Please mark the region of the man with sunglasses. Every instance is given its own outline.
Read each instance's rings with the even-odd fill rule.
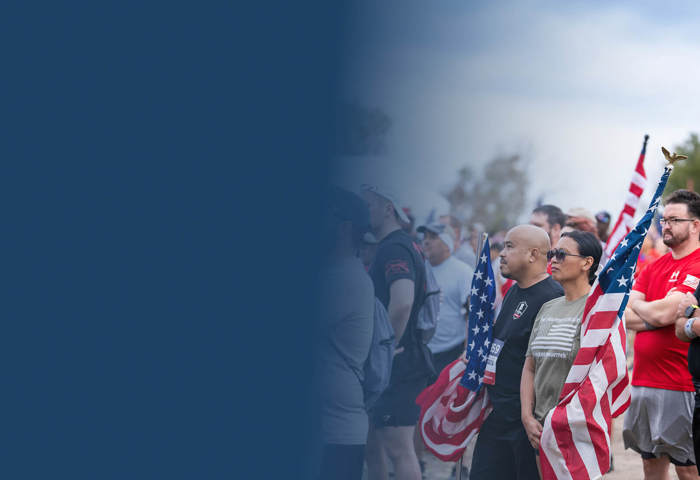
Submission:
[[[470,476],[470,480],[513,479],[539,479],[534,450],[531,446],[521,420],[520,395],[520,380],[534,320],[542,305],[548,301],[563,295],[563,289],[547,272],[547,254],[550,249],[550,238],[543,229],[532,225],[519,225],[507,233],[500,256],[500,272],[505,277],[515,280],[515,284],[508,290],[493,328],[493,340],[488,362],[496,368],[488,373],[489,380],[485,381],[494,410],[485,421],[477,438]]]
[[[680,479],[698,479],[692,437],[692,420],[694,405],[694,388],[687,361],[688,345],[676,337],[675,328],[678,307],[687,293],[694,292],[700,282],[700,194],[686,190],[677,190],[668,197],[661,221],[663,242],[670,248],[669,252],[641,271],[631,291],[625,314],[627,328],[637,332],[634,343],[634,362],[631,392],[631,403],[625,417],[623,437],[626,448],[631,448],[642,455],[645,479],[667,478],[669,463],[673,463]]]

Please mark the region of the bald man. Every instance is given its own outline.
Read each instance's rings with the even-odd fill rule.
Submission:
[[[493,331],[493,341],[490,350],[485,382],[494,409],[486,420],[477,438],[469,480],[514,479],[539,480],[534,450],[529,442],[521,420],[520,401],[520,379],[530,336],[534,320],[541,306],[548,301],[563,295],[562,287],[547,274],[547,253],[551,247],[549,237],[543,229],[532,225],[520,225],[510,230],[506,236],[503,249],[500,254],[500,271],[503,276],[516,282],[509,290],[505,297]],[[491,375],[495,377],[492,381],[488,380]]]

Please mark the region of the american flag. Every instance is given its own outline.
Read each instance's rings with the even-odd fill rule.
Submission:
[[[460,358],[443,369],[435,383],[428,387],[417,397],[416,402],[421,408],[419,423],[420,433],[427,448],[438,458],[444,461],[456,461],[461,457],[468,443],[479,430],[492,408],[483,384],[487,362],[491,346],[496,292],[494,276],[490,258],[490,245],[486,238],[472,282],[469,299],[467,361],[466,365]]]
[[[625,203],[624,207],[614,226],[605,246],[605,257],[609,258],[620,242],[630,231],[633,224],[633,220],[639,200],[646,186],[647,180],[643,164],[645,156],[646,148],[649,136],[645,135],[642,149],[630,183],[628,194]]]
[[[591,289],[583,314],[581,346],[561,392],[558,405],[546,415],[540,442],[540,458],[543,479],[588,479],[599,478],[608,471],[610,459],[610,427],[612,419],[625,411],[630,401],[629,382],[625,357],[626,335],[623,314],[627,303],[638,256],[673,166],[668,165],[659,183],[649,208],[636,227],[627,234],[602,270]]]

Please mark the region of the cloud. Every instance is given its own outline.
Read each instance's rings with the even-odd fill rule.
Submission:
[[[480,165],[499,152],[528,151],[533,158],[531,200],[543,192],[546,200],[566,208],[577,206],[619,213],[645,132],[651,134],[647,164],[650,182],[655,182],[663,163],[659,145],[673,147],[700,125],[697,87],[700,83],[700,41],[695,34],[694,16],[686,13],[694,4],[684,4],[685,14],[629,4],[562,7],[552,3],[511,3],[507,9],[451,3],[453,10],[409,7],[393,18],[387,11],[373,11],[371,26],[376,30],[358,45],[348,71],[345,95],[385,109],[395,121],[388,143],[391,154],[385,158],[387,176],[398,169],[404,188],[438,191],[453,180],[458,169],[465,164]]]

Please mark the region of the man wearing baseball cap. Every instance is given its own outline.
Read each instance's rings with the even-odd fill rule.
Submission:
[[[440,310],[439,319],[435,333],[428,345],[433,355],[434,366],[437,374],[447,365],[458,358],[463,353],[466,334],[466,315],[465,303],[474,272],[473,268],[455,257],[453,253],[455,249],[455,236],[451,227],[440,223],[420,226],[417,231],[424,234],[423,243],[423,250],[427,259],[426,268],[431,269],[440,288]]]
[[[370,480],[389,478],[385,453],[392,462],[396,478],[404,480],[421,480],[421,473],[413,442],[413,437],[420,410],[415,402],[416,396],[428,385],[428,380],[433,373],[432,355],[417,333],[417,316],[426,294],[426,273],[423,255],[419,246],[401,227],[409,221],[394,192],[371,185],[362,185],[362,195],[369,208],[371,229],[379,243],[374,261],[368,271],[374,283],[375,295],[386,307],[398,343],[393,363],[390,384],[369,413],[370,417],[370,429],[367,442],[366,458]]]

